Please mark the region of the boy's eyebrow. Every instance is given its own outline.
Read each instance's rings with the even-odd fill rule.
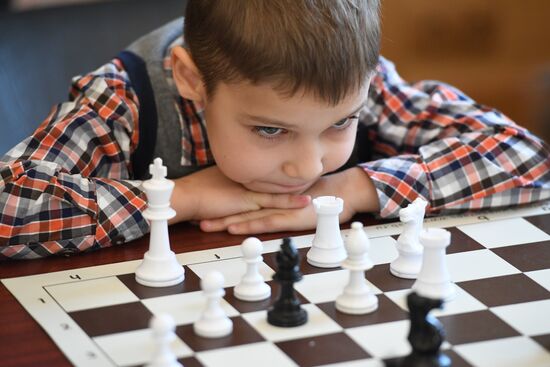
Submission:
[[[296,126],[294,124],[290,124],[286,122],[261,116],[252,115],[244,112],[241,116],[247,119],[267,124],[271,124],[279,126],[285,128],[291,128]],[[353,110],[353,112],[346,114],[346,118],[354,115],[358,113],[363,107],[366,102],[367,101],[363,101],[358,107]],[[343,120],[341,119],[336,121]]]

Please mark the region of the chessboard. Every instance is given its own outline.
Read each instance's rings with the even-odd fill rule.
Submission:
[[[176,337],[170,347],[184,366],[383,366],[411,352],[407,339],[409,324],[406,302],[413,280],[401,279],[390,274],[389,263],[397,256],[396,239],[402,229],[401,222],[364,227],[370,241],[369,255],[375,266],[366,272],[366,278],[380,301],[376,312],[364,315],[348,315],[335,310],[335,300],[348,280],[348,271],[342,268],[326,269],[313,267],[306,262],[306,254],[314,235],[299,236],[292,238],[301,256],[302,280],[295,284],[296,292],[309,318],[305,325],[288,328],[272,326],[266,320],[267,311],[278,293],[271,278],[276,268],[275,257],[282,240],[271,240],[263,243],[263,260],[259,267],[260,273],[273,289],[271,299],[257,302],[239,301],[232,291],[246,270],[239,245],[177,254],[177,260],[185,268],[185,281],[177,285],[160,288],[147,287],[136,283],[134,272],[141,261],[132,261],[1,280],[7,288],[49,335],[75,366],[141,366],[150,361],[153,343],[149,322],[153,315],[169,313],[176,322]],[[452,234],[446,257],[452,281],[456,284],[457,296],[442,309],[431,312],[444,326],[445,340],[441,350],[452,359],[452,366],[550,366],[550,206],[546,204],[516,209],[464,215],[427,218],[423,227],[447,228]],[[233,322],[233,332],[227,337],[209,339],[195,336],[192,325],[199,317],[206,303],[200,288],[200,279],[213,270],[221,272],[225,279],[222,307]]]

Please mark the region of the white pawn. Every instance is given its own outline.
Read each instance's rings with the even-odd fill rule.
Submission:
[[[422,267],[416,281],[412,287],[418,294],[425,297],[447,301],[452,300],[456,294],[455,285],[451,281],[446,261],[445,250],[450,244],[450,239],[451,235],[449,231],[441,228],[430,228],[421,232],[420,237],[420,242],[424,248],[423,255]]]
[[[197,335],[208,338],[215,338],[229,335],[233,329],[232,321],[228,318],[221,306],[220,302],[225,292],[223,288],[224,282],[224,277],[219,271],[212,271],[205,276],[201,281],[201,287],[207,299],[206,307],[199,320],[196,321],[193,326],[194,331]]]
[[[395,276],[408,279],[415,279],[419,274],[422,264],[422,257],[423,249],[420,243],[419,238],[423,223],[427,202],[421,198],[417,198],[405,208],[399,210],[399,216],[402,223],[404,223],[404,228],[397,240],[397,248],[399,255],[390,265],[390,272]]]
[[[182,367],[182,364],[178,362],[175,355],[170,348],[170,344],[175,338],[175,320],[168,314],[160,314],[151,318],[149,325],[152,330],[155,346],[155,350],[151,362],[146,365],[146,367]]]
[[[324,268],[331,268],[338,267],[346,257],[346,253],[340,231],[339,220],[339,215],[343,210],[343,199],[332,196],[322,196],[315,198],[312,202],[317,214],[317,223],[315,235],[313,239],[311,248],[307,254],[307,259],[308,263],[314,266]]]
[[[269,298],[271,294],[271,288],[265,282],[258,269],[258,265],[262,260],[263,258],[261,254],[262,250],[262,244],[260,240],[254,237],[251,237],[244,240],[241,246],[243,254],[243,258],[246,263],[246,272],[240,283],[235,286],[234,291],[235,298],[245,301],[259,301]]]
[[[184,268],[178,262],[174,253],[170,248],[167,220],[172,218],[177,214],[170,206],[170,199],[174,186],[174,182],[165,178],[167,173],[166,167],[162,165],[162,159],[156,158],[149,168],[152,179],[143,182],[148,201],[148,206],[143,215],[150,223],[150,230],[149,249],[145,254],[143,260],[135,272],[136,281],[143,285],[153,287],[164,287],[174,285],[180,283],[184,280]]]
[[[342,267],[349,270],[349,281],[341,295],[336,298],[336,308],[343,313],[352,314],[364,314],[375,311],[378,307],[378,299],[373,293],[366,281],[364,271],[372,268],[373,264],[368,255],[368,250],[370,246],[369,240],[363,229],[362,223],[358,222],[352,222],[351,230],[345,242],[345,247],[347,251],[348,255],[347,259],[342,263]]]

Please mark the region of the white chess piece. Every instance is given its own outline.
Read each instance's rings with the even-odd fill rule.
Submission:
[[[340,266],[341,262],[346,258],[346,253],[340,231],[339,220],[339,215],[343,210],[343,199],[332,196],[322,196],[315,198],[312,202],[317,214],[317,223],[315,235],[313,239],[311,248],[307,254],[307,259],[308,263],[314,266],[324,268],[332,268]]]
[[[374,266],[368,255],[368,250],[370,246],[369,240],[363,229],[362,223],[358,222],[352,222],[351,230],[345,242],[345,246],[348,256],[346,260],[342,263],[342,267],[349,270],[349,281],[341,295],[336,298],[336,308],[343,313],[352,314],[365,314],[375,311],[378,307],[378,299],[373,293],[365,278],[365,270],[369,270]]]
[[[419,241],[419,235],[422,228],[427,202],[421,198],[417,198],[405,208],[401,209],[399,212],[401,222],[404,223],[404,228],[397,240],[397,248],[399,255],[390,265],[390,270],[392,274],[398,277],[409,279],[415,279],[418,275],[420,271],[422,263],[422,255],[423,249]]]
[[[451,235],[449,231],[441,228],[429,228],[421,232],[420,237],[420,242],[424,248],[422,266],[420,272],[416,281],[412,287],[418,294],[429,298],[440,299],[447,301],[452,300],[456,294],[455,285],[451,281],[446,261],[445,250],[450,244],[450,239]]]
[[[170,348],[170,344],[175,338],[175,320],[168,314],[160,314],[151,318],[149,325],[152,330],[155,347],[154,353],[151,362],[146,365],[146,367],[182,367],[182,364],[178,362],[175,355]]]
[[[174,182],[165,178],[167,173],[166,167],[162,165],[162,159],[156,158],[149,168],[152,179],[143,182],[143,186],[145,190],[148,200],[148,206],[143,215],[150,223],[150,232],[149,249],[145,254],[143,260],[135,272],[137,282],[143,285],[153,287],[163,287],[178,284],[184,280],[184,268],[178,262],[173,251],[171,251],[168,230],[167,220],[172,218],[177,214],[170,206],[170,199],[174,186]]]
[[[241,281],[241,282],[234,287],[234,294],[236,298],[245,301],[259,301],[269,298],[271,294],[271,288],[265,283],[263,278],[259,272],[258,267],[263,258],[261,254],[262,250],[262,244],[260,240],[254,237],[251,237],[244,240],[241,246],[243,254],[243,259],[246,264],[246,272]]]
[[[229,335],[233,329],[232,321],[228,318],[221,306],[220,302],[225,292],[223,288],[224,282],[224,277],[219,271],[212,271],[205,276],[201,281],[201,287],[207,300],[207,305],[199,320],[196,321],[193,326],[194,331],[197,335],[208,338],[215,338]]]

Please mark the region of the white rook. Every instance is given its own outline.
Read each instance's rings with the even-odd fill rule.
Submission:
[[[416,291],[420,295],[430,298],[437,299],[441,299],[445,301],[449,301],[453,299],[456,293],[455,286],[451,281],[446,261],[445,253],[446,249],[450,244],[451,235],[449,231],[439,228],[429,228],[421,232],[420,237],[420,242],[423,247],[423,256],[421,269],[416,281],[413,285],[412,289]]]
[[[340,231],[339,220],[339,215],[343,210],[343,199],[332,196],[322,196],[316,198],[312,201],[317,214],[317,223],[316,230],[311,249],[307,252],[307,259],[308,263],[314,266],[324,268],[331,268],[340,266],[341,262],[346,258],[346,253]]]
[[[147,196],[148,202],[148,207],[143,213],[144,217],[149,220],[150,226],[150,231],[149,250],[145,253],[143,261],[137,268],[135,273],[137,282],[143,285],[153,287],[164,287],[178,284],[184,280],[184,268],[178,262],[173,251],[171,251],[169,238],[167,221],[175,216],[176,212],[170,207],[170,199],[174,186],[174,182],[165,178],[167,173],[166,167],[162,165],[162,159],[156,158],[149,168],[152,178],[142,183]]]

